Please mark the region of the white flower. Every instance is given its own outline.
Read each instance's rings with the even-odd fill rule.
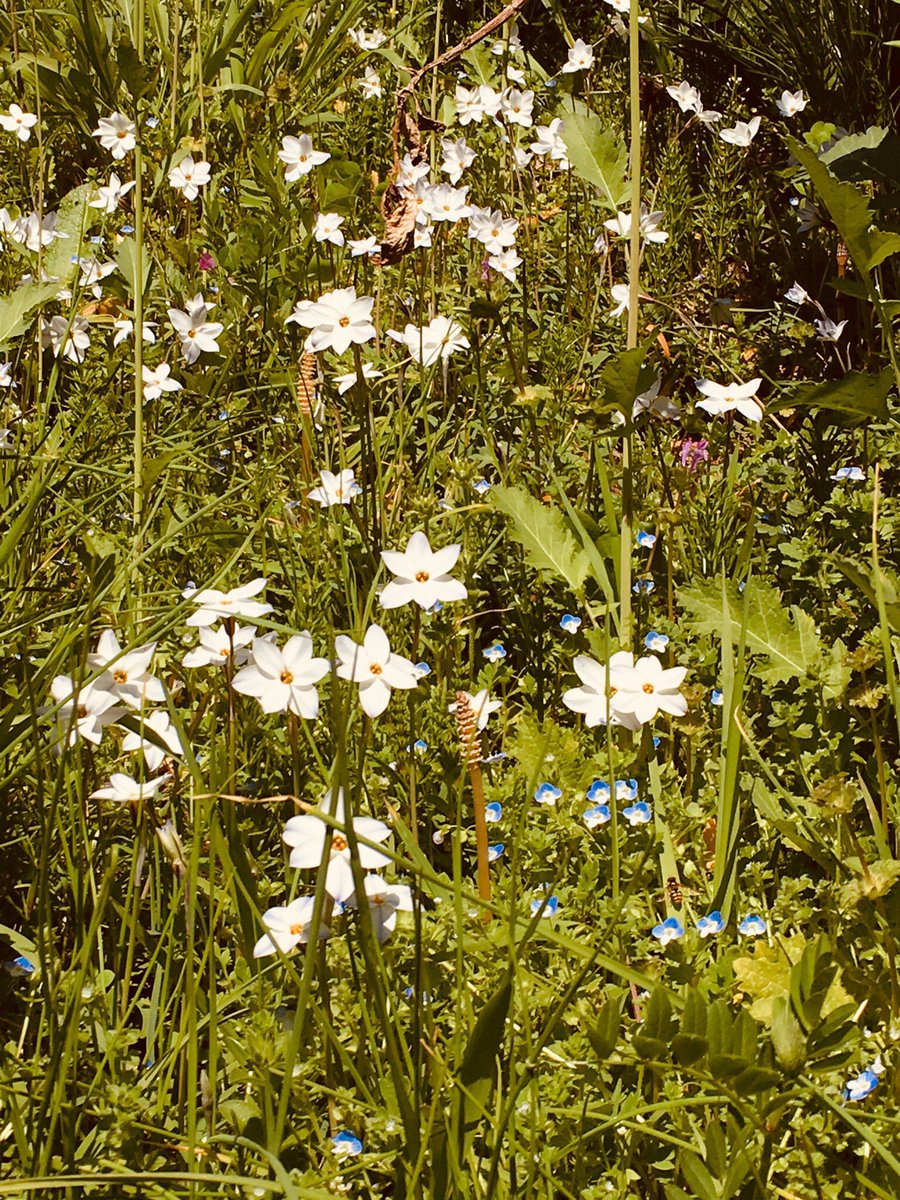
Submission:
[[[12,364],[9,360],[5,362],[0,362],[0,387],[11,388],[16,386],[12,375]]]
[[[360,28],[349,31],[348,35],[355,44],[362,50],[376,50],[382,46],[387,40],[387,36],[383,31],[376,29],[368,33],[364,28]]]
[[[515,218],[505,218],[500,210],[473,209],[469,219],[468,238],[477,240],[483,244],[489,254],[497,254],[514,245],[519,223]]]
[[[513,246],[496,255],[492,255],[488,259],[489,266],[510,281],[514,281],[516,277],[516,270],[522,264],[523,260],[516,252]]]
[[[521,84],[525,82],[526,78],[526,74],[524,70],[516,68],[510,64],[506,68],[506,77],[513,82]]]
[[[128,318],[122,318],[113,321],[113,328],[117,331],[112,342],[114,348],[133,335],[134,331],[134,322]],[[156,341],[155,329],[157,322],[144,322],[142,326],[142,340],[153,345]]]
[[[643,411],[649,411],[667,420],[677,419],[680,415],[680,407],[666,395],[660,395],[662,376],[658,375],[652,386],[634,400],[631,419],[635,420]]]
[[[513,156],[516,167],[520,169],[526,169],[529,165],[533,157],[532,153],[519,147],[513,148]],[[568,169],[569,165],[568,160],[561,160],[561,165],[562,169]]]
[[[491,48],[491,52],[498,57],[502,57],[508,50],[511,54],[523,52],[523,46],[518,32],[519,26],[515,21],[511,24],[507,34],[506,41],[500,39],[494,43]]]
[[[414,232],[414,248],[430,248],[432,245],[432,228],[430,224],[424,225],[417,223]]]
[[[476,719],[477,730],[481,732],[485,729],[492,714],[502,708],[502,700],[490,700],[488,689],[481,689],[473,695],[467,692],[463,692]],[[448,706],[448,712],[455,713],[458,709],[458,704],[454,702]]]
[[[207,321],[208,311],[213,306],[205,304],[202,294],[198,294],[186,303],[186,311],[171,308],[167,310],[170,321],[181,342],[182,353],[187,364],[192,364],[199,358],[201,353],[218,353],[219,349],[217,340],[225,328],[221,323]]]
[[[360,684],[360,704],[368,716],[374,718],[382,714],[388,706],[392,689],[411,689],[417,686],[419,677],[414,664],[409,660],[391,652],[388,637],[379,625],[371,625],[367,631],[361,646],[345,635],[339,635],[335,641],[336,652],[340,660],[337,670],[339,677]]]
[[[761,121],[760,116],[755,116],[748,122],[737,121],[734,127],[723,129],[719,131],[720,138],[727,143],[742,147],[748,147],[758,131]]]
[[[101,262],[96,257],[80,258],[77,261],[82,273],[79,282],[79,288],[90,288],[97,299],[102,298],[102,291],[99,285],[102,280],[118,270],[118,264],[111,260]]]
[[[461,125],[466,126],[471,123],[480,123],[484,117],[492,118],[496,116],[500,110],[501,100],[500,94],[487,85],[480,85],[470,91],[461,85],[457,85],[455,92],[458,119]]]
[[[611,286],[611,297],[615,303],[613,309],[609,310],[612,317],[617,317],[629,309],[630,301],[630,289],[628,284],[616,284]]]
[[[821,319],[816,319],[815,324],[819,339],[825,341],[836,342],[840,339],[848,320],[843,320],[837,324],[830,318],[825,316]]]
[[[364,884],[374,931],[379,942],[383,943],[392,933],[396,925],[398,911],[412,911],[413,905],[411,890],[407,885],[391,884],[378,875],[373,874],[365,877]],[[358,907],[355,896],[347,901],[352,907]]]
[[[42,324],[42,345],[51,347],[55,357],[62,356],[78,364],[82,363],[90,345],[89,326],[86,319],[76,314],[70,323],[66,316],[57,315]]]
[[[37,123],[38,119],[36,115],[22,110],[18,104],[12,103],[7,114],[0,113],[0,125],[5,130],[16,134],[19,140],[24,142],[30,139],[32,129]]]
[[[661,211],[648,212],[647,207],[642,204],[640,215],[640,235],[643,240],[652,243],[664,243],[669,237],[668,233],[657,228],[664,215]],[[630,212],[618,212],[614,218],[609,219],[604,222],[604,227],[610,232],[625,238],[630,237],[632,221]]]
[[[328,846],[326,877],[325,887],[329,895],[340,903],[347,903],[354,894],[354,885],[349,844],[346,835],[346,822],[343,792],[339,789],[336,794],[328,792],[319,808],[323,814],[332,817],[337,827],[330,825],[314,812],[288,819],[283,832],[283,839],[292,849],[289,861],[291,867],[298,869],[314,869],[319,867]],[[369,817],[358,816],[353,818],[352,826],[356,837],[372,843],[383,843],[390,836],[391,830],[385,823]],[[358,847],[360,867],[364,870],[378,869],[392,861],[384,853],[360,843]]]
[[[794,93],[784,90],[781,95],[776,101],[776,105],[778,110],[781,115],[787,118],[792,117],[803,110],[807,105],[808,101],[801,89]]]
[[[269,956],[280,952],[286,955],[299,944],[307,942],[310,936],[310,929],[314,911],[314,896],[303,896],[296,899],[286,906],[273,907],[264,912],[261,919],[268,932],[255,943],[253,954],[257,958]],[[327,926],[320,924],[318,936],[325,939],[330,932]]]
[[[82,686],[76,690],[71,677],[59,674],[52,681],[50,690],[53,701],[60,705],[55,715],[60,738],[69,746],[74,745],[78,739],[82,738],[96,745],[100,744],[104,727],[116,721],[125,710],[116,706],[117,697],[112,693],[104,690],[91,683]]]
[[[315,219],[313,235],[316,242],[328,242],[339,247],[344,246],[344,235],[339,228],[343,224],[344,218],[335,213],[318,213]]]
[[[700,101],[700,92],[686,81],[682,81],[678,86],[668,86],[666,90],[669,96],[677,102],[682,112],[696,111]]]
[[[285,182],[292,182],[309,173],[315,167],[322,164],[331,157],[329,152],[316,151],[313,147],[313,142],[309,135],[304,134],[299,137],[288,136],[282,137],[282,150],[278,151],[278,158],[286,165]]]
[[[637,660],[633,667],[624,667],[611,673],[611,680],[616,688],[611,700],[611,708],[618,719],[624,723],[627,717],[642,725],[653,719],[659,711],[682,717],[687,711],[687,701],[679,690],[686,674],[686,667],[663,668],[657,656],[649,655]]]
[[[429,166],[427,161],[417,163],[413,162],[408,151],[400,162],[395,182],[396,187],[401,190],[415,190],[416,186],[420,180],[426,179],[429,173]]]
[[[148,672],[157,643],[152,642],[123,653],[121,646],[114,632],[108,628],[101,634],[96,651],[88,655],[88,666],[93,670],[101,672],[93,683],[94,688],[109,692],[132,708],[139,709],[149,702],[165,702],[166,693],[160,680]]]
[[[448,576],[457,561],[462,547],[456,543],[433,552],[426,534],[418,530],[410,538],[404,552],[382,550],[381,557],[388,569],[395,577],[381,590],[380,601],[383,607],[393,609],[415,601],[423,610],[431,609],[437,602],[446,603],[466,599],[467,589],[462,583]]]
[[[108,116],[100,118],[98,128],[93,131],[93,136],[98,137],[101,145],[112,153],[113,158],[117,160],[123,159],[126,153],[134,149],[136,145],[136,127],[134,123],[121,113],[117,111]]]
[[[259,577],[247,584],[226,592],[216,589],[185,589],[182,594],[185,599],[189,599],[201,607],[188,618],[186,624],[193,627],[205,627],[213,624],[220,619],[242,617],[257,619],[272,611],[272,605],[266,602],[255,601],[251,598],[258,595],[266,585],[266,578]]]
[[[702,102],[698,99],[696,114],[699,121],[705,125],[710,126],[716,123],[722,119],[723,114],[716,110],[705,110],[702,105]]]
[[[256,635],[255,627],[235,625],[229,635],[229,630],[223,626],[214,628],[208,626],[199,628],[199,645],[187,652],[182,660],[182,665],[190,669],[206,666],[224,665],[232,656],[235,666],[241,666],[249,660],[248,647]]]
[[[372,67],[368,66],[362,79],[357,80],[357,85],[365,99],[380,98],[382,95],[382,87],[380,77],[376,70]]]
[[[509,88],[504,91],[501,97],[501,112],[510,123],[517,124],[528,129],[533,124],[532,115],[534,100],[534,92],[529,90],[523,91],[513,88]]]
[[[347,239],[347,244],[351,250],[351,257],[370,256],[377,254],[380,250],[380,244],[376,236],[371,236],[364,239]]]
[[[68,234],[56,229],[58,213],[47,213],[41,219],[36,212],[31,212],[28,216],[18,218],[8,230],[10,238],[18,243],[23,244],[31,251],[38,252],[41,248],[49,245],[58,239],[68,238]]]
[[[763,407],[754,398],[763,380],[757,377],[744,384],[734,381],[727,385],[721,385],[709,380],[698,380],[695,387],[707,398],[697,402],[697,407],[714,416],[723,415],[731,411],[737,411],[747,419],[753,421],[761,421],[763,414]]]
[[[98,789],[91,793],[91,799],[109,799],[119,803],[130,803],[153,797],[159,789],[171,776],[166,774],[141,782],[124,773],[113,773],[110,778],[110,783],[108,787]]]
[[[313,353],[332,348],[337,354],[343,354],[352,344],[362,344],[375,338],[376,331],[371,319],[374,297],[357,297],[355,288],[350,287],[325,293],[317,302],[302,301],[297,304],[292,315],[288,317],[286,323],[294,322],[311,330],[303,349]]]
[[[443,158],[441,170],[449,176],[452,184],[458,183],[464,170],[471,166],[477,155],[467,144],[465,138],[461,137],[455,140],[451,138],[443,138],[441,144]]]
[[[253,639],[251,663],[243,668],[234,679],[232,685],[237,692],[256,698],[265,713],[288,711],[311,721],[317,717],[319,705],[318,694],[314,685],[321,680],[331,667],[328,659],[312,657],[313,643],[308,630],[288,639],[283,649],[271,642],[261,638]]]
[[[469,342],[458,323],[444,316],[437,316],[426,327],[420,328],[408,323],[402,333],[392,329],[387,331],[389,337],[406,345],[409,354],[416,361],[426,366],[431,366],[439,360],[446,358],[457,350],[469,348]]]
[[[607,666],[586,655],[577,655],[573,661],[573,667],[582,683],[581,687],[567,690],[563,696],[563,704],[572,711],[585,716],[585,724],[589,727],[610,723],[622,724],[631,729],[638,729],[638,724],[633,718],[621,717],[611,702],[615,697],[618,675],[633,668],[633,655],[625,651],[620,651],[612,655]]]
[[[552,160],[558,162],[564,171],[570,168],[566,145],[561,135],[563,124],[561,118],[556,118],[547,126],[537,126],[535,130],[536,140],[529,146],[534,155],[543,156],[549,155]]]
[[[334,381],[338,387],[338,392],[341,396],[357,384],[358,377],[356,372],[351,372],[334,377]],[[367,362],[363,364],[362,375],[365,380],[374,379],[383,377],[383,373],[375,368],[374,364]]]
[[[809,294],[796,280],[784,297],[788,302],[797,305],[801,305],[805,303],[812,303],[812,299]]]
[[[568,51],[568,59],[561,69],[562,73],[572,73],[591,69],[594,63],[594,55],[592,47],[581,39],[577,39]]]
[[[169,714],[161,709],[152,711],[142,719],[142,728],[151,730],[158,740],[162,741],[171,754],[181,756],[184,752],[177,730],[171,723]],[[122,749],[127,752],[142,750],[147,767],[151,771],[157,770],[162,764],[166,756],[166,751],[155,742],[142,737],[139,733],[129,731],[122,743]]]
[[[605,2],[617,12],[621,14],[627,14],[630,10],[630,0],[605,0]]]
[[[191,155],[187,155],[176,165],[171,168],[168,173],[168,179],[172,188],[181,191],[185,199],[189,201],[195,200],[199,194],[199,188],[205,186],[209,183],[211,171],[210,164],[203,160],[195,161]]]
[[[98,198],[89,202],[90,207],[100,209],[107,215],[116,211],[122,198],[135,187],[137,181],[133,180],[123,184],[116,172],[111,172],[109,184],[105,186],[97,186]]]
[[[182,389],[183,385],[175,379],[170,378],[171,369],[165,362],[152,369],[142,365],[143,389],[144,400],[151,401],[158,398],[165,392],[173,392]]]
[[[455,223],[470,216],[471,208],[467,200],[468,187],[456,188],[447,183],[426,187],[425,192],[425,199],[420,211],[436,222],[443,221]]]
[[[308,494],[308,499],[317,501],[322,507],[328,507],[336,504],[349,505],[353,497],[361,492],[362,488],[355,482],[353,469],[343,469],[338,475],[326,470],[320,471],[321,486],[313,489]]]

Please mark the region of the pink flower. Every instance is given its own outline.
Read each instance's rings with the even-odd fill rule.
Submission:
[[[202,271],[210,271],[215,269],[217,265],[216,260],[210,252],[205,250],[201,252],[198,261],[198,268]]]
[[[709,456],[708,440],[703,438],[697,439],[685,438],[681,444],[680,451],[680,461],[682,466],[688,469],[692,473],[698,468],[701,463],[708,460]]]

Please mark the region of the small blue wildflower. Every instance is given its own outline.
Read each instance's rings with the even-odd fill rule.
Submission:
[[[859,467],[854,465],[839,468],[835,474],[831,476],[832,480],[841,482],[848,481],[861,481],[865,479],[865,472]]]
[[[506,753],[501,751],[502,752],[495,752],[481,759],[481,763],[488,765],[494,764],[501,761],[507,757]]]
[[[661,742],[661,738],[658,736],[653,736],[652,742],[654,749],[658,748]]]
[[[738,932],[743,935],[749,937],[756,937],[764,935],[767,931],[767,923],[759,914],[750,914],[741,921],[738,926]]]
[[[486,805],[485,812],[485,818],[488,823],[494,823],[499,822],[502,818],[502,805],[498,802],[493,802]]]
[[[638,784],[636,779],[632,778],[627,780],[619,779],[615,781],[615,792],[617,800],[625,799],[623,800],[636,801],[638,794]]]
[[[531,901],[531,914],[535,915],[540,911],[543,905],[542,917],[551,917],[556,914],[559,904],[557,896],[550,896],[545,902],[543,898],[536,898]]]
[[[146,127],[155,128],[159,125],[159,118],[152,116],[146,118],[145,123]]]
[[[425,611],[431,614],[436,614],[443,610],[443,604],[440,600],[436,600],[433,605]]]
[[[669,637],[661,633],[654,631],[650,631],[645,635],[644,642],[644,646],[649,650],[658,653],[664,652],[669,643]]]
[[[503,855],[505,848],[505,843],[497,843],[488,846],[488,862],[493,862],[498,860]]]
[[[538,786],[533,795],[533,799],[540,804],[545,804],[554,805],[558,799],[562,796],[562,791],[547,781]]]
[[[577,633],[582,623],[582,619],[576,615],[565,613],[559,623],[561,628],[566,632],[573,635]]]
[[[639,531],[636,537],[636,542],[639,547],[646,548],[652,548],[655,546],[657,539],[655,535],[645,531]]]
[[[862,1071],[856,1078],[849,1080],[844,1089],[844,1097],[852,1101],[859,1101],[865,1099],[878,1086],[879,1080],[878,1074],[872,1070],[868,1069]]]
[[[547,88],[555,88],[557,85],[557,80],[552,78],[546,80],[544,86]]]
[[[14,977],[21,978],[29,975],[33,973],[35,969],[34,965],[25,955],[20,955],[15,958],[3,964],[5,970]]]
[[[600,801],[603,802],[608,802],[611,794],[610,786],[605,780],[594,780],[587,792],[587,799],[592,802]]]
[[[133,234],[135,231],[135,227],[132,225],[127,223],[122,225],[120,229],[120,233],[125,234]]]
[[[669,942],[680,939],[684,934],[684,928],[679,920],[675,917],[670,917],[653,927],[652,931],[652,936],[658,939],[661,945],[665,947]]]
[[[653,579],[649,578],[637,580],[634,584],[632,589],[635,594],[649,594],[655,590],[655,583]]]
[[[582,815],[584,821],[589,829],[593,829],[609,822],[611,818],[611,810],[607,804],[599,804],[585,810]]]
[[[330,1139],[334,1154],[340,1158],[345,1158],[358,1155],[362,1152],[363,1146],[362,1142],[354,1135],[348,1131],[343,1131]]]
[[[718,689],[712,689],[710,697],[710,705],[718,707],[723,706],[724,702],[724,693]]]
[[[96,235],[89,238],[90,242],[95,245],[99,245],[103,244],[103,239],[101,235]]]
[[[506,657],[506,651],[504,645],[498,641],[483,650],[483,655],[489,662],[494,663],[501,661]]]
[[[725,928],[725,923],[720,910],[714,910],[704,917],[701,917],[696,923],[696,927],[702,939],[719,933]]]
[[[492,486],[490,482],[483,478],[474,483],[473,487],[477,494],[482,495],[486,494]]]
[[[431,673],[431,669],[428,663],[424,662],[415,663],[414,670],[418,677],[423,678]]]
[[[648,823],[652,815],[650,806],[645,802],[641,801],[623,809],[623,815],[628,822],[633,826]]]
[[[407,752],[415,752],[419,754],[423,754],[427,751],[428,745],[427,741],[420,738],[410,745],[409,744],[405,747]]]

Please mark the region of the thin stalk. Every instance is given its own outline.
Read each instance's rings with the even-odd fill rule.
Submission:
[[[478,891],[480,899],[489,904],[491,899],[491,885],[488,854],[488,841],[485,800],[480,765],[481,750],[475,714],[466,693],[460,691],[456,693],[457,719],[463,755],[469,774],[473,792],[473,804],[476,834],[477,870]],[[490,908],[484,908],[483,918],[485,922],[490,921],[491,913]]]

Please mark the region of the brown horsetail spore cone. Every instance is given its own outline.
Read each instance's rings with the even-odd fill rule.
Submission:
[[[298,379],[298,402],[303,415],[311,421],[314,419],[317,396],[317,375],[316,356],[311,353],[305,353],[300,362],[300,371]]]
[[[473,801],[476,835],[478,891],[481,899],[488,902],[491,898],[491,887],[488,857],[488,839],[483,784],[480,766],[481,748],[476,718],[468,693],[456,692],[456,713],[463,759],[468,769],[473,791]],[[490,913],[487,909],[484,914],[484,921],[490,920]]]

